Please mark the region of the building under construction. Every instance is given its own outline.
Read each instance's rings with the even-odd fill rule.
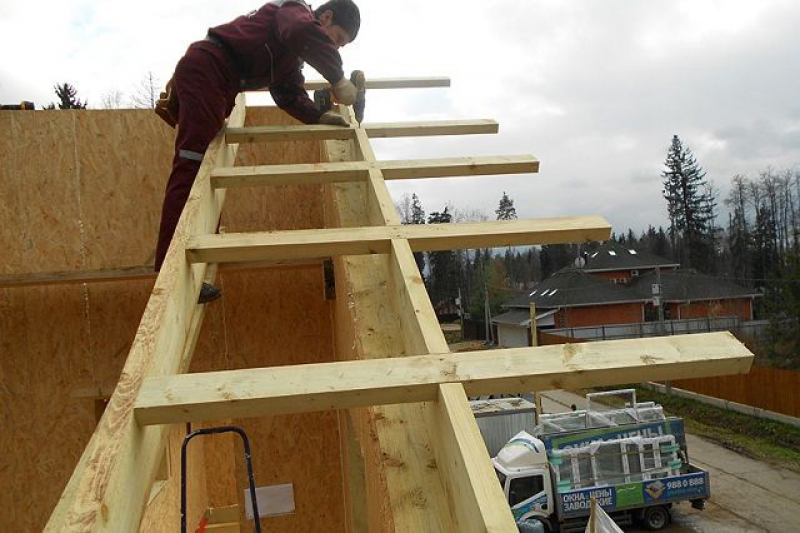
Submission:
[[[246,504],[248,476],[240,439],[232,433],[203,436],[186,445],[186,468],[181,467],[181,447],[188,432],[233,424],[249,436],[256,485],[265,497],[261,523],[267,532],[466,531],[517,531],[466,398],[508,391],[537,391],[748,372],[753,356],[729,334],[722,333],[450,354],[413,257],[413,252],[607,240],[611,228],[601,217],[569,214],[557,219],[412,226],[401,226],[385,180],[447,177],[469,181],[470,176],[537,173],[539,162],[530,155],[390,161],[376,161],[369,139],[403,137],[498,133],[492,120],[357,124],[350,108],[339,108],[351,127],[300,125],[275,107],[247,107],[242,94],[227,124],[209,147],[160,275],[151,273],[159,213],[172,156],[174,133],[147,110],[0,112],[0,218],[4,258],[0,263],[0,514],[5,531],[179,531],[181,524],[181,479],[185,481],[187,531],[253,531]],[[372,80],[366,90],[443,86],[447,79]],[[210,306],[195,304],[202,281],[216,280],[225,297]]]

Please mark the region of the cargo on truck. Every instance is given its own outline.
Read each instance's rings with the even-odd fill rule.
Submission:
[[[700,510],[710,494],[709,473],[689,463],[683,419],[664,416],[662,407],[652,403],[636,403],[634,389],[589,395],[587,409],[552,415],[541,415],[539,424],[530,431],[521,431],[510,440],[492,460],[498,478],[515,518],[520,524],[537,525],[539,530],[564,533],[584,531],[593,499],[621,526],[639,521],[648,529],[659,530],[669,525],[671,507],[680,502],[689,502]],[[607,406],[602,400],[613,397],[626,399],[616,406]]]

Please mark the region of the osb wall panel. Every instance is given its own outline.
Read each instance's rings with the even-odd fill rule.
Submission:
[[[80,202],[82,211],[83,242],[86,252],[84,268],[95,269],[152,264],[165,185],[170,171],[173,154],[174,131],[152,114],[133,109],[109,113],[76,113]]]
[[[85,318],[86,304],[82,288],[43,287],[0,291],[0,404],[2,415],[0,438],[0,512],[4,531],[41,531],[50,511],[55,505],[96,423],[94,400],[71,400],[70,393],[75,384],[88,382],[92,376]]]
[[[117,267],[146,263],[152,258],[163,191],[171,161],[173,134],[148,111],[54,111],[0,114],[0,215],[0,242],[8,252],[0,262],[0,274]],[[0,468],[0,507],[4,531],[41,531],[95,426],[95,399],[74,397],[77,390],[109,389],[117,379],[153,284],[149,281],[0,290]],[[220,279],[226,296],[209,308],[198,344],[193,371],[331,360],[333,356],[329,302],[324,301],[320,267],[268,272],[232,272]],[[342,530],[343,518],[338,426],[335,413],[259,420],[245,426],[253,441],[258,483],[294,482],[299,511],[295,515],[264,521],[275,531],[313,531],[323,517],[327,530]],[[318,185],[230,191],[223,222],[231,231],[322,227],[322,202]],[[207,455],[199,441],[195,457],[206,458],[192,464],[207,481],[192,505],[209,505],[220,506],[237,502],[244,488],[243,470],[232,444],[211,445]],[[313,143],[281,143],[240,147],[240,163],[318,162],[319,148]],[[155,499],[145,526],[174,530],[177,508],[159,503],[175,501],[179,471],[173,467],[172,477]],[[261,123],[289,122],[279,110],[257,110],[250,115]],[[178,460],[180,435],[171,435],[171,462]]]
[[[77,154],[75,112],[40,111],[36,112],[0,112],[0,135],[10,140],[11,164],[0,167],[0,181],[3,185],[3,193],[15,188],[17,204],[13,211],[3,218],[0,227],[0,245],[4,250],[12,248],[18,250],[20,254],[14,264],[3,264],[1,274],[77,269],[82,267],[79,189],[79,171],[76,159]]]
[[[169,436],[167,457],[169,477],[168,482],[161,484],[157,481],[152,499],[147,506],[140,527],[141,532],[169,532],[180,531],[180,481],[181,447],[186,433],[184,424],[175,424]],[[187,500],[187,531],[196,531],[207,508],[205,457],[202,437],[195,437],[187,447],[187,459],[191,461],[192,468],[188,468],[186,488]]]

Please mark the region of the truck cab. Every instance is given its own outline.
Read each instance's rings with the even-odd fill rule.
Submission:
[[[542,441],[522,431],[510,440],[492,461],[499,480],[516,521],[537,520],[546,521],[554,511],[552,482],[545,445]]]

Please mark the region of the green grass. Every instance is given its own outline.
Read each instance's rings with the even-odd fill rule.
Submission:
[[[800,471],[800,428],[769,420],[761,419],[707,405],[693,400],[667,395],[636,386],[637,394],[637,401],[653,401],[662,405],[666,413],[684,418],[687,431],[748,456],[784,466],[793,470]]]

